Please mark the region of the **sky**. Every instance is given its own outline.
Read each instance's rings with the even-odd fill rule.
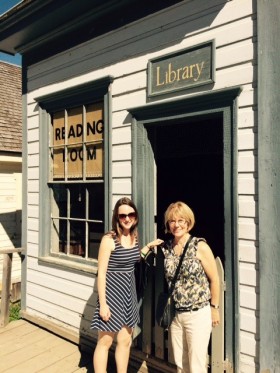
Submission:
[[[21,2],[23,0],[0,0],[0,15],[1,15],[17,4]],[[12,63],[17,65],[21,65],[21,55],[17,54],[14,56],[13,56],[3,53],[0,52],[0,61],[3,61]]]

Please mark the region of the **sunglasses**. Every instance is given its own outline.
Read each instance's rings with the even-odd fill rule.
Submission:
[[[119,214],[118,216],[120,220],[124,220],[128,217],[130,219],[135,219],[136,217],[136,213],[134,212],[132,212],[128,214]]]

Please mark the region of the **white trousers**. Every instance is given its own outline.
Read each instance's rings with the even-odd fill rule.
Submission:
[[[171,339],[174,357],[177,368],[177,373],[207,373],[207,353],[212,327],[211,312],[210,305],[208,305],[198,311],[190,312],[185,312],[177,313],[171,325]]]

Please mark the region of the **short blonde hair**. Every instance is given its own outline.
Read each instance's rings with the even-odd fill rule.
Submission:
[[[174,217],[179,218],[185,219],[187,221],[188,225],[188,231],[190,231],[193,227],[195,223],[195,219],[194,214],[192,210],[188,205],[181,201],[176,201],[178,202],[172,203],[170,204],[165,212],[164,217],[165,233],[166,233],[170,232],[169,223],[169,221],[174,219]]]

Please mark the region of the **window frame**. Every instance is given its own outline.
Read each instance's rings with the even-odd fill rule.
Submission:
[[[62,110],[88,104],[94,102],[103,101],[104,105],[104,134],[104,229],[105,233],[109,228],[112,210],[110,201],[111,189],[111,117],[111,99],[110,86],[113,80],[113,76],[107,76],[101,79],[93,81],[46,95],[37,97],[35,99],[39,107],[39,211],[39,251],[38,256],[39,260],[48,261],[62,265],[76,266],[78,263],[92,267],[97,267],[97,260],[91,258],[87,259],[76,256],[68,256],[64,254],[55,253],[51,253],[51,221],[50,217],[51,211],[51,189],[49,186],[49,171],[50,167],[49,150],[49,127],[51,119],[51,114],[56,111]]]

